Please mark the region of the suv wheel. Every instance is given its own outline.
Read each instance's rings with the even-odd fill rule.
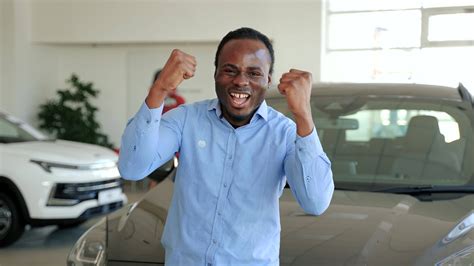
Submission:
[[[21,217],[18,209],[13,202],[9,196],[2,192],[0,192],[0,247],[7,246],[15,241],[21,236],[24,231],[25,227]]]

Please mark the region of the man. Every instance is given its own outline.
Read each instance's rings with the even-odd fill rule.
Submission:
[[[280,236],[279,207],[278,200],[287,179],[297,201],[306,212],[319,215],[328,207],[334,188],[330,163],[319,142],[311,115],[310,96],[312,82],[310,73],[293,69],[282,75],[277,89],[286,97],[289,108],[294,115],[296,124],[267,105],[263,98],[272,78],[274,55],[273,48],[268,38],[259,32],[249,28],[240,28],[227,34],[220,42],[215,56],[215,88],[218,99],[208,100],[178,107],[161,117],[161,110],[166,95],[173,91],[184,79],[193,78],[197,62],[194,57],[178,50],[173,51],[139,111],[126,127],[122,142],[126,151],[120,154],[119,166],[122,176],[127,179],[140,179],[172,156],[176,151],[180,151],[180,162],[175,180],[173,195],[162,239],[166,252],[166,263],[172,265],[278,265]]]

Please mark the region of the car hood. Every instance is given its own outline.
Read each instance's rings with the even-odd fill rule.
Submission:
[[[462,220],[470,214],[474,205],[474,196],[467,196],[452,200],[434,201],[420,201],[412,196],[382,193],[335,191],[331,205],[322,216],[313,216],[305,214],[293,198],[290,190],[286,188],[280,200],[281,232],[281,242],[280,261],[281,265],[419,265],[433,264],[470,245],[474,245],[474,234],[469,232],[448,241],[446,237]],[[168,178],[121,215],[110,216],[108,231],[108,260],[113,261],[125,261],[159,263],[164,262],[164,251],[160,243],[172,191],[172,182]]]
[[[474,244],[473,238],[474,234],[470,232],[448,241],[446,236],[465,218],[471,213],[474,205],[474,196],[470,195],[451,200],[433,201],[420,201],[416,198],[408,195],[381,193],[342,191],[336,190],[329,208],[323,215],[317,217],[306,215],[294,200],[290,191],[285,191],[280,202],[282,231],[281,236],[281,250],[280,255],[281,265],[422,265],[433,264],[466,247]]]
[[[113,150],[96,145],[62,140],[56,140],[52,141],[38,141],[14,143],[4,145],[4,152],[27,156],[29,158],[35,160],[43,161],[76,165],[84,165],[103,162],[113,161],[117,161],[118,157]]]

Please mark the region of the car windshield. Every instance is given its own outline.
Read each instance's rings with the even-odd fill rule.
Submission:
[[[25,123],[11,116],[5,115],[0,114],[0,143],[9,143],[22,142],[44,140],[48,138],[37,130]]]
[[[409,98],[353,97],[349,96],[343,97],[313,96],[312,103],[313,118],[323,147],[331,161],[336,188],[349,190],[378,191],[389,188],[464,186],[472,183],[473,169],[473,146],[472,110],[467,111],[451,102]],[[267,103],[291,118],[291,114],[284,99],[270,98]]]

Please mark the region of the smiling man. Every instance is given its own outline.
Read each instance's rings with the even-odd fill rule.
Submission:
[[[310,72],[292,69],[280,78],[278,88],[281,94],[285,95],[289,108],[295,118],[295,123],[265,104],[264,96],[271,82],[274,62],[274,50],[268,38],[254,29],[240,28],[227,34],[221,41],[217,49],[215,60],[215,89],[218,98],[181,106],[161,116],[164,100],[168,94],[174,91],[182,81],[193,77],[197,65],[194,57],[179,50],[174,50],[137,114],[128,123],[123,136],[119,164],[120,172],[125,179],[136,180],[141,179],[172,157],[175,152],[180,152],[180,162],[175,179],[174,191],[162,239],[166,252],[166,265],[279,265],[280,222],[279,217],[279,198],[286,182],[290,184],[293,194],[305,212],[316,215],[323,213],[329,205],[334,189],[330,163],[320,144],[311,115],[310,98],[312,81]]]

